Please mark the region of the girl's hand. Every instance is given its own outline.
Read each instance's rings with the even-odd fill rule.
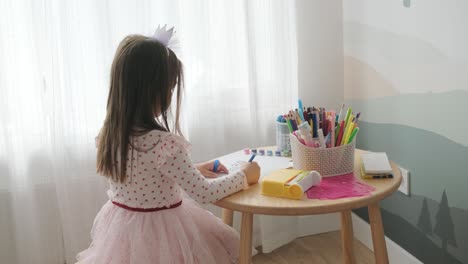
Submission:
[[[220,162],[219,163],[218,168],[216,172],[213,171],[214,165],[214,160],[206,162],[203,163],[197,164],[194,166],[199,170],[201,174],[208,178],[216,178],[218,175],[215,173],[229,173],[229,172],[225,166]]]
[[[248,184],[251,185],[255,184],[258,182],[260,175],[260,168],[257,162],[242,162],[241,165],[241,169],[244,173],[246,176]]]

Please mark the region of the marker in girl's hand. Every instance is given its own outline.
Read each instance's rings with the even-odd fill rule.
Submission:
[[[219,165],[219,160],[215,160],[214,163],[213,168],[213,172],[217,172]]]
[[[256,155],[257,154],[252,154],[252,155],[248,161],[248,162],[252,162]]]

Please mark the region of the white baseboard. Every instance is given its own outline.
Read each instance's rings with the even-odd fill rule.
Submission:
[[[389,258],[389,262],[392,264],[424,264],[404,249],[387,237],[385,237],[386,240],[387,250]],[[367,247],[373,251],[373,246],[371,233],[370,226],[367,222],[363,220],[358,216],[352,212],[352,218],[354,235],[356,239],[357,239]]]

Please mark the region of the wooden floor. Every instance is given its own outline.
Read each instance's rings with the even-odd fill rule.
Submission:
[[[324,264],[338,264],[343,263],[343,259],[341,245],[341,237],[339,231],[332,232],[299,238],[290,243],[267,254],[259,253],[253,257],[253,264],[299,264],[303,263]],[[357,240],[354,240],[354,251],[356,258],[356,263],[361,264],[375,264],[374,259],[373,252]]]

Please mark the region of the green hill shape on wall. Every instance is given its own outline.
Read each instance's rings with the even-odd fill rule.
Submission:
[[[357,140],[357,147],[363,149],[387,152],[389,158],[401,166],[409,170],[411,174],[411,192],[435,200],[439,200],[443,191],[446,190],[450,197],[450,206],[468,210],[468,197],[467,193],[468,179],[468,147],[464,146],[435,133],[425,130],[402,125],[390,124],[379,124],[364,122],[359,122],[360,130]]]
[[[428,130],[448,138],[453,141],[468,147],[468,121],[467,123],[468,109],[467,105],[468,99],[468,91],[457,90],[444,93],[406,94],[399,95],[367,100],[354,100],[346,102],[352,107],[354,112],[362,112],[361,116],[363,121],[375,123],[395,124],[408,126]],[[406,138],[402,138],[398,141],[405,142]]]

